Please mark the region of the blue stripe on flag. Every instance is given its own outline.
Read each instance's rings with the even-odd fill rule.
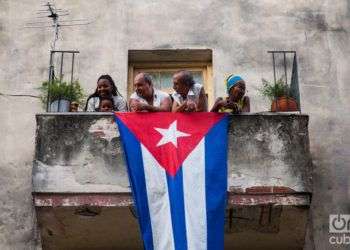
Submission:
[[[122,139],[123,146],[125,154],[127,169],[128,167],[129,181],[130,181],[134,199],[135,200],[140,227],[144,243],[144,248],[148,250],[153,250],[153,242],[151,222],[150,217],[147,196],[147,192],[144,173],[142,156],[140,143],[129,129],[122,123],[117,117],[116,120]],[[142,190],[145,192],[138,192],[138,190]]]
[[[186,228],[185,217],[184,199],[183,186],[183,181],[182,166],[181,166],[174,177],[170,176],[167,173],[167,178],[168,190],[170,202],[172,222],[174,239],[175,247],[176,250],[186,250],[187,248]]]
[[[227,193],[227,137],[228,117],[226,116],[213,127],[206,136],[205,141],[205,152],[206,174],[205,178],[206,186],[206,198],[207,220],[207,249],[210,250],[224,249],[224,223]]]

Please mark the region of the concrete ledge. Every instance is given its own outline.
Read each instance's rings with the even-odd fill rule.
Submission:
[[[33,192],[66,193],[105,193],[130,192],[129,184],[118,130],[110,113],[46,113],[37,115],[36,153],[33,168]],[[312,164],[309,149],[308,126],[308,116],[301,114],[267,113],[258,114],[250,114],[234,115],[230,117],[228,160],[228,180],[229,190],[239,190],[243,193],[252,188],[282,187],[293,192],[312,192],[311,180]]]
[[[34,205],[37,207],[77,207],[81,206],[104,207],[128,207],[133,206],[133,201],[131,193],[102,194],[55,194],[33,194],[34,200]],[[310,206],[311,200],[311,195],[309,194],[296,193],[292,194],[238,194],[228,193],[228,207],[239,206],[251,206],[271,204],[276,205],[287,206],[291,205],[296,206],[303,206],[307,207]]]

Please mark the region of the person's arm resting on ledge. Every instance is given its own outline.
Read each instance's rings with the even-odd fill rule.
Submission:
[[[167,97],[162,100],[159,107],[153,106],[152,105],[143,103],[135,99],[130,99],[130,110],[133,112],[140,112],[144,111],[153,112],[166,112],[170,111],[171,107],[171,101],[169,97]]]

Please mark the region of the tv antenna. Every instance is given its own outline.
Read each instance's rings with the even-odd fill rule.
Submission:
[[[26,23],[25,28],[53,28],[54,32],[54,36],[53,41],[51,44],[51,50],[54,51],[56,46],[56,43],[59,37],[60,28],[64,27],[77,26],[87,25],[93,22],[85,18],[81,19],[70,19],[60,18],[62,17],[70,15],[70,12],[67,10],[56,8],[55,3],[48,2],[42,5],[46,9],[41,9],[36,11],[36,16],[34,21],[28,22]],[[45,21],[40,21],[46,18],[51,19],[51,22]]]

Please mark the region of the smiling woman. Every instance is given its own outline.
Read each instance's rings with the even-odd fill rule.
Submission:
[[[250,112],[250,101],[249,97],[245,95],[246,91],[246,85],[244,80],[240,76],[230,75],[225,82],[227,90],[228,95],[229,96],[225,98],[219,97],[216,101],[211,110],[211,112],[221,112],[237,114],[244,112]]]
[[[127,106],[126,102],[119,92],[111,76],[109,75],[101,75],[98,79],[97,83],[97,87],[94,93],[88,97],[86,105],[84,111],[92,112],[95,111],[99,111],[100,101],[101,98],[109,98],[114,101],[113,102],[114,111],[127,111]]]

